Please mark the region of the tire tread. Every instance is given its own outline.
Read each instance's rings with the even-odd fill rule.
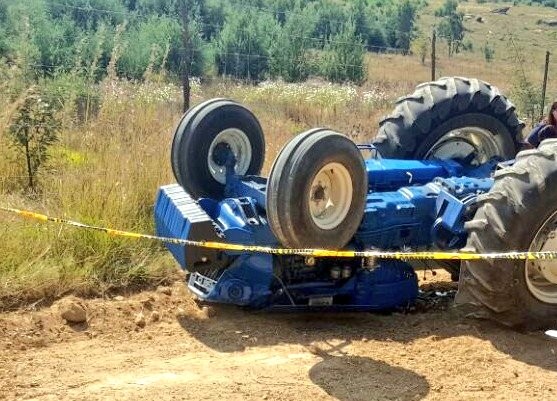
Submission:
[[[465,250],[472,252],[482,252],[525,251],[517,248],[524,239],[516,237],[528,235],[514,232],[517,227],[527,227],[531,230],[537,230],[533,225],[540,216],[535,216],[534,210],[546,202],[551,190],[546,184],[548,180],[557,181],[557,165],[555,161],[557,154],[557,141],[544,143],[539,148],[520,153],[515,164],[506,171],[502,170],[495,175],[495,182],[491,192],[480,196],[480,205],[474,218],[464,226],[470,232]],[[524,288],[518,288],[523,267],[524,261],[495,260],[465,261],[461,272],[457,303],[470,303],[480,306],[486,315],[506,325],[527,329],[537,329],[546,327],[557,319],[557,306],[545,304],[538,301]]]
[[[517,151],[524,125],[515,114],[515,107],[498,89],[483,81],[461,77],[445,77],[436,81],[419,84],[413,94],[401,98],[396,102],[394,111],[380,121],[378,131],[374,143],[383,157],[406,158],[412,157],[433,126],[439,124],[448,118],[471,112],[479,112],[486,113],[494,117],[509,128]]]

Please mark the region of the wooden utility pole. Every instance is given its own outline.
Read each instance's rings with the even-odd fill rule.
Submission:
[[[181,0],[179,4],[182,28],[182,47],[180,67],[183,97],[183,112],[187,111],[190,106],[190,98],[191,90],[189,76],[190,78],[191,54],[191,44],[190,21],[190,17],[188,13],[194,10],[188,10],[190,1],[185,0]]]
[[[432,34],[431,53],[431,80],[434,81],[436,80],[436,31],[434,27]]]
[[[550,52],[548,50],[546,53],[545,63],[544,76],[542,91],[541,108],[542,119],[543,118],[546,95],[547,82],[548,78],[548,73],[550,56]]]

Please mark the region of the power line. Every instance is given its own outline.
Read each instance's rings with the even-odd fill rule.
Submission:
[[[102,9],[91,7],[89,4],[87,7],[71,5],[66,3],[59,3],[54,1],[50,1],[49,4],[61,7],[85,11],[92,11],[107,14],[127,15],[130,16],[142,16],[142,14],[129,12],[113,10]]]
[[[276,17],[279,14],[301,16],[305,16],[305,14],[291,10],[281,9],[274,10],[260,6],[254,6],[241,1],[236,2],[231,0],[228,0],[231,6],[244,9],[250,9],[256,12],[263,13]],[[92,7],[89,3],[86,7],[73,5],[54,1],[48,3],[56,6],[86,11],[92,11],[107,14],[113,14],[133,16],[147,16],[147,15],[134,11],[123,11],[103,9]],[[340,25],[347,23],[342,16],[337,18],[328,20],[329,23],[334,22]]]

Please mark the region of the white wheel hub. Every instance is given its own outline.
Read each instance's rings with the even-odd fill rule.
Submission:
[[[226,159],[228,151],[232,152],[236,160],[234,169],[236,174],[241,175],[245,174],[249,168],[252,158],[252,152],[250,140],[244,132],[236,128],[230,128],[222,131],[214,138],[210,145],[207,160],[209,170],[213,178],[221,184],[226,184]]]
[[[557,260],[532,260],[525,263],[525,278],[527,286],[531,294],[540,301],[551,304],[557,304]],[[557,250],[557,210],[549,217],[538,231],[531,244],[529,251],[553,251]]]
[[[309,196],[309,205],[311,217],[313,221],[320,229],[327,230],[331,230],[339,226],[345,219],[349,211],[352,201],[353,189],[352,180],[349,171],[341,163],[329,163],[324,166],[315,176],[311,184]]]

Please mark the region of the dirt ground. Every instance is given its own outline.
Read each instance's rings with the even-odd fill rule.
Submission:
[[[86,400],[336,400],[346,401],[367,400],[555,400],[557,396],[557,342],[540,332],[518,333],[489,322],[470,318],[467,311],[453,307],[451,297],[425,297],[414,311],[384,315],[361,313],[292,314],[245,311],[235,307],[209,307],[198,305],[180,282],[171,287],[127,296],[81,301],[87,309],[87,323],[70,325],[60,317],[60,303],[47,307],[0,314],[0,399],[49,400],[75,399]],[[425,289],[443,291],[451,287],[442,277],[429,275]]]

